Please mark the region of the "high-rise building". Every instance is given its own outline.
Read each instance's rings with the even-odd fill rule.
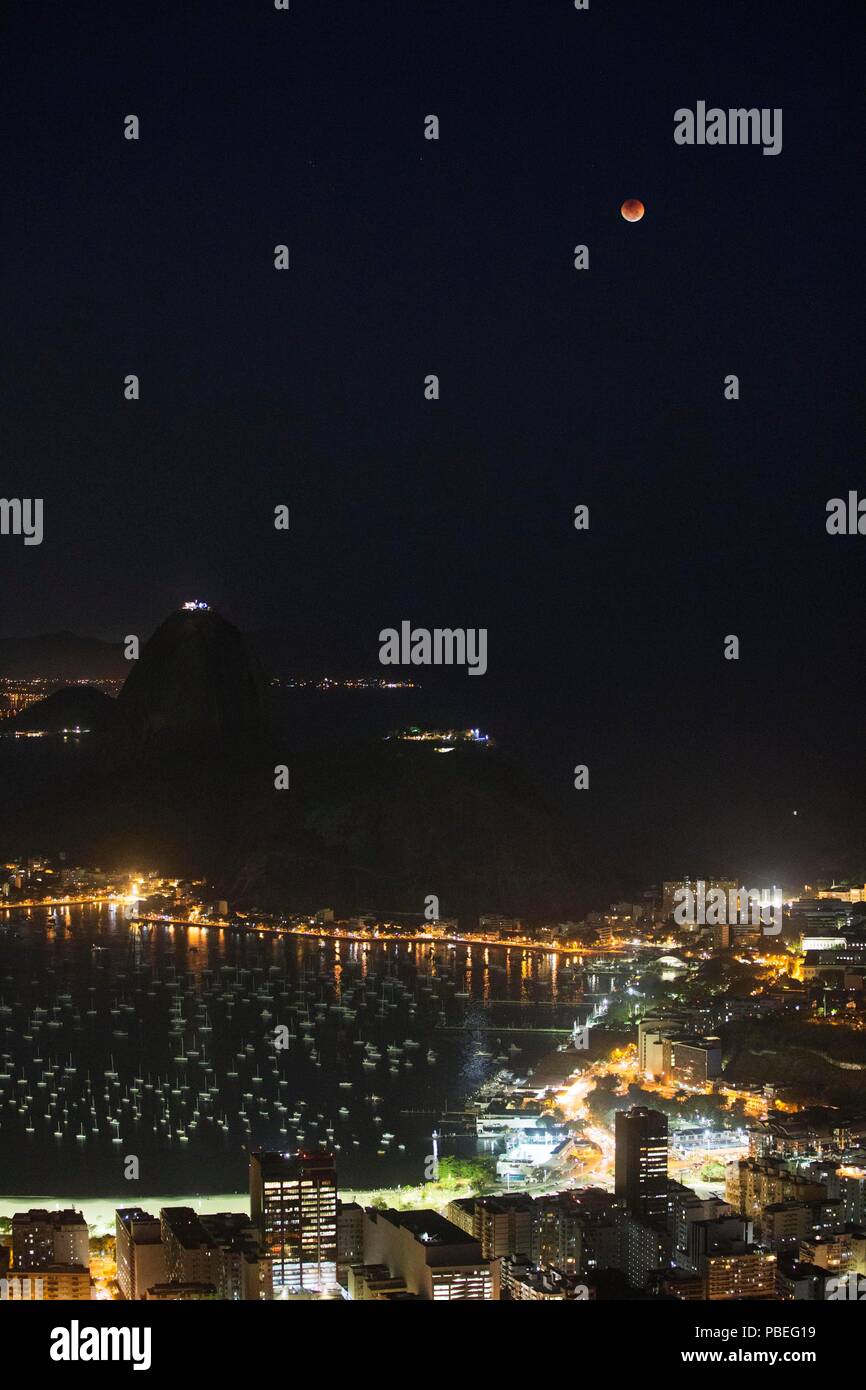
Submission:
[[[511,1255],[533,1256],[537,1249],[537,1240],[534,1229],[537,1205],[528,1194],[518,1193],[500,1197],[457,1199],[449,1205],[445,1216],[455,1225],[479,1241],[484,1259],[493,1259]]]
[[[743,1159],[729,1165],[726,1172],[726,1199],[735,1211],[754,1220],[758,1231],[762,1228],[762,1214],[765,1208],[784,1202],[809,1202],[825,1200],[827,1196],[826,1186],[797,1171],[789,1169],[782,1159],[768,1157]]]
[[[860,1258],[862,1263],[863,1236],[849,1230],[835,1235],[814,1237],[800,1243],[799,1260],[835,1274],[856,1268],[858,1261],[857,1253],[858,1245],[861,1253]]]
[[[258,1230],[244,1213],[197,1214],[191,1207],[161,1208],[160,1217],[161,1238],[165,1257],[165,1284],[213,1286],[216,1299],[252,1301],[272,1297],[270,1258],[260,1251]],[[161,1281],[151,1281],[148,1290]]]
[[[831,1191],[837,1192],[843,1204],[843,1213],[846,1220],[863,1225],[866,1220],[866,1168],[848,1165],[841,1165],[835,1171]]]
[[[147,1290],[153,1285],[164,1282],[166,1278],[164,1249],[162,1244],[160,1220],[137,1206],[116,1210],[116,1249],[117,1283],[122,1299],[133,1301],[143,1299]]]
[[[776,1284],[776,1297],[783,1301],[824,1301],[828,1279],[827,1272],[798,1260],[794,1253],[777,1255]]]
[[[682,896],[683,890],[687,890],[693,895],[693,899],[705,901],[710,893],[721,890],[727,897],[732,891],[736,893],[738,886],[736,880],[695,879],[687,878],[664,882],[662,894],[662,912],[665,918],[670,917],[684,900]]]
[[[541,1196],[535,1200],[533,1221],[534,1229],[533,1244],[527,1249],[516,1246],[512,1253],[534,1256],[541,1265],[564,1271],[575,1271],[581,1269],[583,1224],[588,1218],[570,1194],[560,1193],[549,1196]]]
[[[695,1037],[678,1034],[663,1039],[663,1078],[673,1084],[699,1088],[705,1087],[720,1076],[722,1064],[721,1040],[717,1037]]]
[[[479,917],[479,933],[486,936],[502,939],[512,937],[517,939],[526,935],[526,924],[525,920],[494,914],[484,914]]]
[[[366,1212],[364,1243],[366,1262],[382,1268],[392,1279],[401,1281],[407,1294],[422,1300],[443,1301],[498,1300],[500,1296],[500,1260],[484,1260],[479,1241],[435,1212],[427,1210],[401,1211],[368,1208]]]
[[[626,1276],[631,1287],[637,1289],[645,1288],[652,1276],[668,1268],[671,1264],[672,1246],[672,1237],[658,1220],[644,1221],[629,1211],[619,1213],[618,1221],[620,1240],[615,1264]]]
[[[770,1204],[762,1209],[760,1220],[762,1244],[775,1251],[797,1251],[803,1242],[815,1237],[835,1234],[843,1229],[843,1203],[838,1199],[806,1202],[788,1201]]]
[[[347,1286],[348,1272],[352,1265],[359,1265],[363,1263],[364,1208],[356,1203],[346,1203],[338,1200],[336,1228],[337,1238],[337,1274],[340,1285]]]
[[[251,1213],[265,1251],[272,1260],[274,1293],[325,1292],[337,1286],[337,1183],[334,1157],[328,1154],[299,1152],[295,1154],[261,1151],[251,1154],[250,1171]]]
[[[776,1295],[776,1277],[777,1255],[754,1247],[745,1247],[731,1250],[720,1250],[706,1256],[704,1263],[705,1296],[708,1301],[731,1300],[774,1299]]]
[[[31,1209],[27,1212],[15,1213],[12,1219],[12,1239],[13,1261],[16,1269],[38,1270],[52,1265],[89,1267],[89,1234],[83,1213],[68,1209],[53,1211],[42,1209]]]
[[[615,1124],[615,1193],[622,1198],[629,1213],[648,1221],[665,1222],[667,1213],[668,1168],[668,1125],[664,1113],[644,1107],[633,1107],[628,1111],[617,1112]]]
[[[727,920],[725,921],[712,924],[712,940],[714,949],[719,950],[727,950],[731,948],[734,940],[733,934],[734,930],[734,925]]]
[[[642,1076],[662,1077],[664,1067],[664,1041],[667,1037],[685,1033],[688,1026],[685,1014],[672,1012],[663,1014],[645,1014],[640,1020],[638,1026],[638,1066]]]
[[[718,1197],[712,1196],[701,1197],[693,1190],[681,1184],[671,1182],[669,1194],[670,1226],[673,1238],[673,1250],[677,1265],[689,1272],[697,1271],[694,1242],[691,1237],[691,1227],[696,1223],[714,1221],[733,1214],[731,1206]]]
[[[591,1276],[599,1271],[617,1268],[621,1243],[620,1227],[623,1208],[622,1199],[600,1188],[585,1188],[564,1198],[578,1214],[579,1236],[578,1267],[581,1273]],[[572,1244],[567,1225],[568,1242],[565,1251],[567,1266]]]
[[[520,1257],[509,1256],[502,1260],[502,1287],[513,1301],[545,1301],[586,1300],[592,1296],[591,1291],[578,1274],[551,1269],[542,1270]]]

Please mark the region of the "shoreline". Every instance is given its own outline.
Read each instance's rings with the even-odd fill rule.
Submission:
[[[185,1194],[142,1195],[137,1198],[132,1194],[100,1197],[0,1196],[0,1219],[10,1219],[17,1212],[33,1209],[62,1210],[70,1209],[82,1212],[93,1236],[115,1233],[115,1211],[119,1208],[138,1206],[157,1214],[161,1207],[190,1206],[198,1213],[249,1212],[251,1200],[247,1191],[223,1194]],[[452,1189],[439,1188],[432,1194],[417,1186],[361,1190],[338,1189],[338,1198],[344,1202],[356,1202],[363,1206],[369,1206],[384,1199],[388,1205],[397,1208],[431,1207],[439,1211],[456,1197],[472,1196],[472,1188],[468,1185]]]

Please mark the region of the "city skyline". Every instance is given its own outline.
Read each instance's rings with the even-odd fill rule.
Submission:
[[[866,1300],[866,734],[862,712],[866,494],[856,442],[862,431],[862,332],[858,315],[862,17],[844,0],[818,9],[806,0],[477,0],[323,5],[320,0],[195,0],[49,8],[10,0],[3,22],[3,462],[0,471],[0,1264],[0,1295],[35,1365],[98,1362],[243,1382],[287,1365],[285,1341],[354,1302],[578,1302],[613,1374],[800,1363],[826,1376],[835,1352],[858,1364],[854,1324],[825,1305]],[[499,1374],[488,1349],[469,1358],[470,1378]]]

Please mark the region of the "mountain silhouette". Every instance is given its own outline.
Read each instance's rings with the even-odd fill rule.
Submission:
[[[345,693],[355,712],[352,721],[342,720],[330,696],[307,697],[304,692],[274,692],[273,709],[259,664],[242,632],[204,605],[172,612],[145,644],[116,702],[105,701],[113,716],[105,733],[94,732],[85,740],[11,740],[1,748],[6,805],[0,797],[0,849],[12,853],[64,853],[72,864],[147,865],[182,877],[203,877],[238,907],[304,912],[326,903],[345,913],[372,906],[386,913],[421,914],[428,894],[439,896],[442,913],[466,920],[490,911],[531,917],[572,912],[585,896],[590,867],[538,785],[532,759],[466,745],[442,757],[429,745],[382,739],[382,726],[405,723],[409,708],[369,692]],[[462,693],[453,691],[440,710],[449,727],[466,727],[454,708]],[[436,694],[425,684],[424,717],[438,727]],[[77,691],[57,693],[62,728]],[[290,789],[275,787],[275,767],[291,768]],[[316,738],[310,739],[310,705],[317,709]],[[477,695],[463,692],[475,718]]]
[[[85,686],[72,686],[61,688],[42,700],[35,701],[11,721],[12,728],[19,731],[47,731],[54,732],[78,727],[93,733],[100,733],[110,725],[115,712],[115,701],[97,689]]]
[[[204,605],[175,611],[157,629],[144,646],[119,695],[111,736],[112,752],[134,757],[162,757],[177,752],[211,748],[228,740],[239,742],[263,732],[267,725],[265,680],[240,631],[217,613]]]

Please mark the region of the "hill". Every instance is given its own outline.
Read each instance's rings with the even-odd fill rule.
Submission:
[[[169,616],[145,644],[117,700],[117,717],[111,734],[114,752],[134,756],[164,756],[179,750],[210,749],[227,740],[238,741],[265,731],[266,723],[265,681],[239,630],[214,611],[204,606],[192,609],[184,607]]]
[[[77,728],[100,734],[109,726],[116,708],[116,702],[99,690],[85,686],[69,686],[56,691],[49,696],[30,705],[10,722],[12,728],[19,731],[40,731],[57,732]]]

